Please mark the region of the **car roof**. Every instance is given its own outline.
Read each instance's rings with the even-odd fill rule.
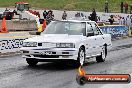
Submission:
[[[66,21],[78,22],[89,22],[96,23],[94,21],[84,20],[68,20]]]
[[[85,17],[74,17],[70,18],[66,20],[58,20],[56,21],[60,21],[64,22],[62,21],[67,22],[65,21],[72,22],[84,22],[93,23],[97,23],[94,21],[92,21],[88,19]]]
[[[89,20],[58,20],[58,21],[62,21],[62,22],[88,22],[88,23],[97,23],[95,21],[89,21]],[[57,21],[57,20],[56,20]]]

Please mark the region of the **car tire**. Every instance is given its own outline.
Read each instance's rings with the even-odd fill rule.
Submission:
[[[79,48],[79,49],[77,61],[76,65],[77,67],[82,66],[83,66],[83,65],[85,61],[85,49],[82,47]]]
[[[107,45],[104,45],[102,49],[101,55],[96,57],[96,61],[99,62],[104,62],[107,55]]]
[[[34,60],[36,59],[30,58],[26,58],[26,60],[30,67],[31,66],[36,66],[38,62],[39,61]]]

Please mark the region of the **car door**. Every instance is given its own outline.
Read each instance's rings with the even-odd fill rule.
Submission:
[[[104,35],[103,35],[95,22],[91,23],[94,33],[95,40],[94,44],[95,42],[95,50],[94,51],[97,56],[98,53],[99,55],[102,50],[103,46],[105,43],[104,42],[105,40]]]
[[[89,23],[87,23],[86,28],[87,28],[86,31],[86,57],[90,57],[94,55],[96,53],[94,51],[96,50],[94,50],[96,46],[95,41],[94,32],[91,24]]]

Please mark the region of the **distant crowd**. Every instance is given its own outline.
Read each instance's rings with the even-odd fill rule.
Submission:
[[[128,4],[126,0],[125,2],[121,2],[120,5],[120,12],[123,13],[128,13],[129,9],[129,5],[130,7],[130,15],[132,12],[132,4]],[[105,0],[104,11],[104,12],[108,13],[109,11],[109,5],[108,0]]]
[[[77,12],[75,15],[75,17],[84,17],[92,21],[96,21],[96,22],[100,20],[100,17],[98,17],[94,8],[92,10],[92,14],[91,12],[90,16],[86,17],[83,13]],[[132,12],[132,4],[128,4],[125,0],[125,2],[121,2],[120,5],[120,9],[121,13],[128,13],[129,9],[129,5],[130,7],[130,15]],[[52,10],[47,11],[45,10],[44,9],[43,15],[44,19],[48,22],[46,23],[50,23],[53,19],[54,21],[54,15]],[[105,0],[104,7],[104,12],[107,13],[109,12],[109,4],[108,0]],[[67,20],[67,14],[65,10],[62,14],[62,20]],[[115,20],[114,21],[114,17],[112,14],[108,20],[110,22],[111,26]]]
[[[47,23],[47,24],[51,22],[53,19],[54,21],[54,15],[52,10],[46,11],[46,9],[43,13],[43,16]]]

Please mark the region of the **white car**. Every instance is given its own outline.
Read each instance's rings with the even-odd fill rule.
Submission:
[[[98,27],[94,21],[86,21],[72,20],[68,20],[66,21],[52,21],[46,28],[44,32],[42,32],[40,36],[38,36],[24,40],[23,45],[24,46],[20,49],[22,52],[22,57],[26,58],[27,63],[31,66],[33,66],[37,64],[39,62],[53,62],[57,61],[57,62],[61,61],[65,61],[66,63],[70,63],[67,61],[75,62],[72,64],[79,65],[83,65],[85,60],[91,57],[96,57],[96,61],[99,62],[104,62],[107,55],[107,49],[111,47],[112,43],[111,42],[111,35],[109,34],[103,34]]]

